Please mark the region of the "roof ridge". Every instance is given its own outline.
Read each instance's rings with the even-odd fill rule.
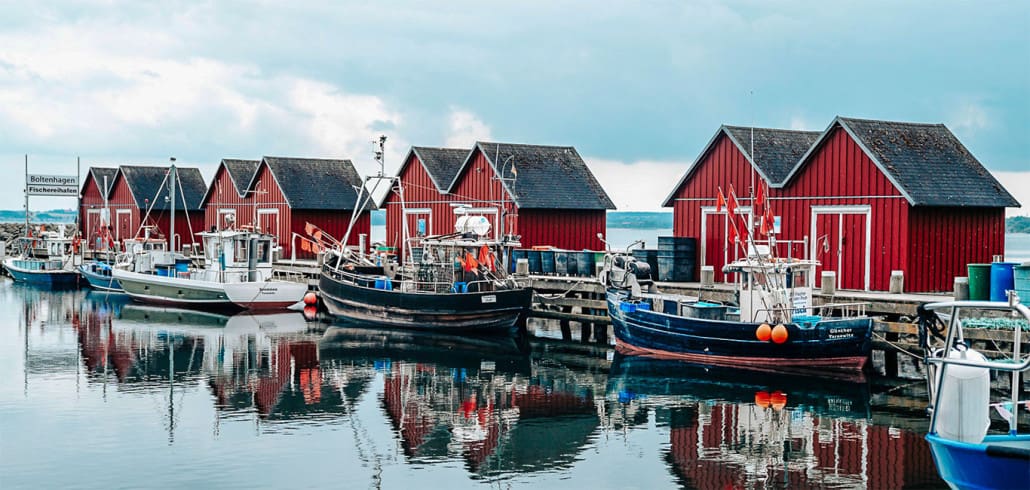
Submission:
[[[822,131],[816,130],[798,130],[794,129],[774,128],[767,127],[749,126],[741,126],[737,125],[723,124],[722,127],[729,129],[731,128],[736,129],[749,129],[771,131],[779,131],[797,133],[822,133]]]
[[[946,127],[944,123],[927,123],[904,121],[899,121],[876,119],[858,118],[852,117],[838,116],[837,119],[845,121],[868,122],[877,123],[898,124],[914,126],[942,127]]]

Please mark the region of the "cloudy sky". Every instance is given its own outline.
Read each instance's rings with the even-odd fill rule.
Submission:
[[[1030,214],[1030,2],[762,1],[661,1],[639,2],[548,1],[496,2],[452,0],[445,2],[217,2],[60,1],[0,3],[0,168],[10,177],[0,181],[0,209],[21,208],[25,153],[32,173],[74,174],[77,155],[84,171],[91,165],[164,164],[174,155],[182,166],[198,166],[209,181],[220,158],[259,158],[263,155],[351,158],[362,174],[373,172],[371,139],[381,133],[389,136],[387,172],[394,172],[409,145],[469,147],[476,139],[522,143],[572,145],[578,149],[621,210],[654,210],[722,123],[822,131],[835,115],[946,124],[1025,206],[1009,214]],[[74,200],[32,198],[32,210],[74,206]]]

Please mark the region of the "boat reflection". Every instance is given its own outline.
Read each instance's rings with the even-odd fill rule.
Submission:
[[[515,472],[552,471],[569,467],[600,426],[593,386],[580,384],[556,370],[531,366],[527,339],[519,336],[456,336],[423,332],[333,326],[327,330],[320,344],[320,354],[323,361],[344,365],[370,365],[384,378],[384,392],[380,401],[409,462],[415,464],[461,459],[476,479]]]
[[[615,354],[607,391],[613,425],[630,428],[646,425],[649,412],[670,429],[670,446],[665,459],[682,485],[695,488],[897,488],[939,485],[928,448],[919,434],[872,423],[868,384],[824,378],[753,372]]]

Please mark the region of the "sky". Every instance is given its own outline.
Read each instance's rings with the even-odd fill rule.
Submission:
[[[1030,215],[1030,2],[879,1],[663,1],[617,2],[568,1],[214,2],[62,1],[0,2],[0,172],[0,209],[22,209],[25,154],[32,174],[74,175],[78,157],[84,175],[90,166],[166,164],[173,155],[180,166],[198,167],[209,183],[221,158],[258,159],[263,156],[350,158],[363,176],[376,171],[371,140],[387,134],[386,173],[394,173],[411,145],[469,148],[476,140],[575,146],[620,210],[660,210],[661,203],[722,123],[823,131],[836,116],[945,124],[1025,207],[1007,210],[1010,215]],[[74,198],[31,198],[31,210],[75,207]]]

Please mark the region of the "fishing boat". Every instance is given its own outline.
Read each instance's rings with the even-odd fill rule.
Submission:
[[[116,253],[110,249],[103,252],[94,252],[94,259],[85,262],[78,267],[79,272],[93,289],[110,292],[125,292],[119,282],[113,276],[112,272],[114,268],[143,272],[154,273],[153,267],[160,265],[161,257],[170,257],[181,260],[187,258],[183,255],[179,254],[168,255],[168,243],[165,238],[152,235],[152,229],[156,232],[156,226],[148,225],[143,227],[137,237],[124,240],[123,248],[126,252]],[[137,262],[144,265],[136,267]]]
[[[56,230],[48,230],[42,225],[35,233],[30,232],[16,242],[17,253],[4,259],[3,263],[7,271],[15,281],[55,287],[77,286],[79,276],[74,264],[80,257],[75,253],[76,241],[74,237],[68,235],[65,225],[60,223]]]
[[[498,238],[491,238],[491,224],[484,216],[463,213],[464,208],[455,207],[455,227],[452,233],[418,238],[422,249],[409,268],[404,269],[381,257],[373,258],[345,246],[354,223],[371,200],[372,192],[359,192],[354,214],[343,240],[330,242],[319,280],[320,297],[331,315],[353,321],[391,327],[446,331],[467,330],[508,332],[514,329],[531,306],[532,292],[524,282],[507,273],[505,257],[510,249],[520,246],[518,238],[508,235]],[[365,179],[391,182],[389,186],[403,196],[399,177],[385,177],[381,169],[378,175]],[[381,137],[376,155],[381,166],[385,137]],[[404,228],[405,255],[412,250],[411,239]]]
[[[250,309],[254,310],[283,309],[300,302],[307,291],[307,285],[301,282],[273,280],[272,251],[275,247],[275,236],[248,229],[233,229],[198,233],[204,244],[203,267],[192,266],[192,260],[172,253],[138,250],[132,262],[134,270],[112,269],[112,277],[119,282],[126,294],[139,302],[164,305],[224,309]]]
[[[781,260],[760,252],[728,264],[724,271],[742,274],[737,290],[738,306],[700,300],[696,297],[660,293],[652,282],[649,265],[624,252],[606,254],[600,280],[606,287],[607,305],[619,351],[628,354],[674,359],[713,365],[760,367],[778,369],[827,369],[858,372],[866,363],[871,350],[872,319],[864,314],[865,305],[860,303],[811,305],[811,289],[806,282],[817,263],[809,260]]]
[[[1023,390],[1021,377],[1030,370],[1030,353],[1021,352],[1022,335],[1030,323],[1030,308],[1020,303],[1017,295],[1009,291],[1009,302],[955,301],[926,304],[920,308],[919,322],[929,396],[930,425],[926,437],[940,476],[954,489],[1021,489],[1030,486],[1030,433],[1020,432],[1018,423],[1021,411],[1030,410],[1030,401],[1018,398]],[[997,329],[993,338],[1010,342],[1011,352],[998,351],[991,358],[967,345],[962,329],[978,323],[990,324]],[[992,397],[992,376],[1001,385],[1007,375],[1009,392],[1003,398]],[[991,428],[991,412],[993,408],[1004,423],[996,431]]]
[[[204,255],[200,265],[194,265],[191,259],[171,251],[147,250],[140,244],[133,244],[127,268],[113,267],[110,274],[128,295],[139,302],[170,306],[193,307],[224,310],[243,309],[262,310],[286,308],[300,302],[307,290],[307,286],[304,282],[276,280],[273,276],[272,253],[277,247],[275,236],[247,226],[237,228],[231,220],[227,229],[196,233],[202,240]],[[171,165],[168,178],[170,194],[175,197],[177,182],[175,166]],[[175,205],[170,208],[172,228],[168,236],[174,236]]]

